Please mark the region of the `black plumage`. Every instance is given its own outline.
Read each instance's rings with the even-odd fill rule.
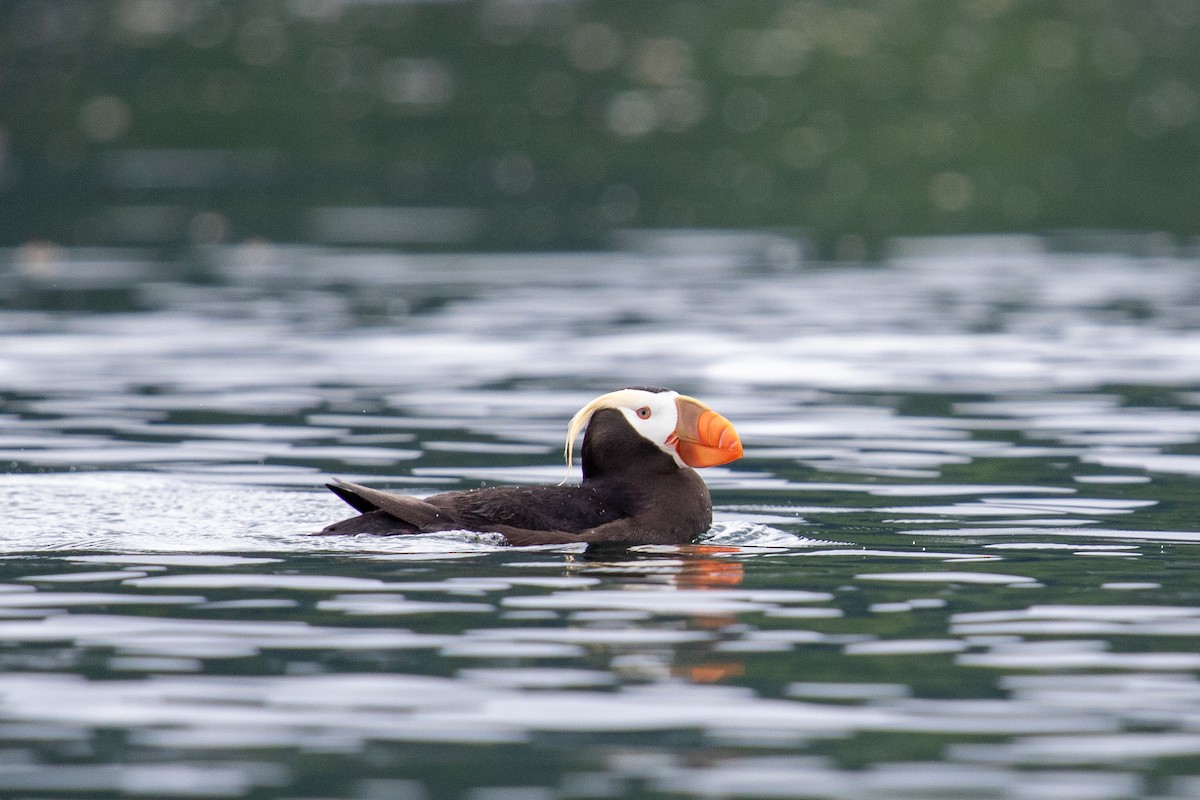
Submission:
[[[580,485],[498,487],[443,493],[420,499],[338,481],[328,487],[361,514],[326,527],[321,534],[356,534],[396,535],[456,530],[502,533],[511,545],[525,545],[582,542],[615,542],[676,544],[687,543],[712,526],[712,507],[709,491],[700,476],[665,449],[638,431],[618,407],[590,407],[582,448],[583,481]],[[727,461],[741,455],[741,447],[729,423],[698,402],[669,393],[673,398],[695,404],[723,423],[736,446],[736,455],[722,457]],[[733,447],[723,440],[722,447]]]

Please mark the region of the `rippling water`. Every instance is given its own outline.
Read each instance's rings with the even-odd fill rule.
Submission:
[[[400,256],[252,245],[200,254],[188,265],[150,263],[137,253],[9,253],[0,326],[0,482],[6,505],[0,524],[0,795],[25,797],[582,798],[637,796],[871,798],[1180,798],[1200,795],[1200,615],[1196,489],[1200,474],[1200,277],[1195,261],[1059,254],[1022,239],[983,249],[901,247],[883,266],[780,268],[741,252]],[[498,483],[559,481],[565,420],[588,398],[620,385],[664,384],[704,399],[735,422],[748,450],[743,461],[705,471],[716,505],[716,525],[693,546],[587,550],[578,546],[508,549],[493,535],[313,538],[306,534],[349,512],[322,484],[329,475],[417,493]]]

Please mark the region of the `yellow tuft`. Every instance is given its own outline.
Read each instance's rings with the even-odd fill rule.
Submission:
[[[567,473],[562,483],[569,480],[573,462],[574,443],[595,412],[602,408],[612,408],[631,407],[637,403],[639,397],[633,393],[638,390],[622,389],[602,395],[591,401],[577,412],[569,423],[564,451]]]

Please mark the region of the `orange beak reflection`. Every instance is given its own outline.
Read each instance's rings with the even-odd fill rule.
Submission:
[[[676,399],[678,411],[678,421],[675,433],[675,448],[686,465],[697,468],[715,466],[731,462],[743,456],[742,445],[731,423],[725,418],[694,398],[681,395]]]

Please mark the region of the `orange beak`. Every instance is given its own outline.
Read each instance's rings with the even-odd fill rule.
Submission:
[[[691,397],[681,395],[676,399],[678,418],[674,445],[681,459],[690,467],[708,467],[729,463],[743,456],[742,445],[731,423],[706,405]]]

